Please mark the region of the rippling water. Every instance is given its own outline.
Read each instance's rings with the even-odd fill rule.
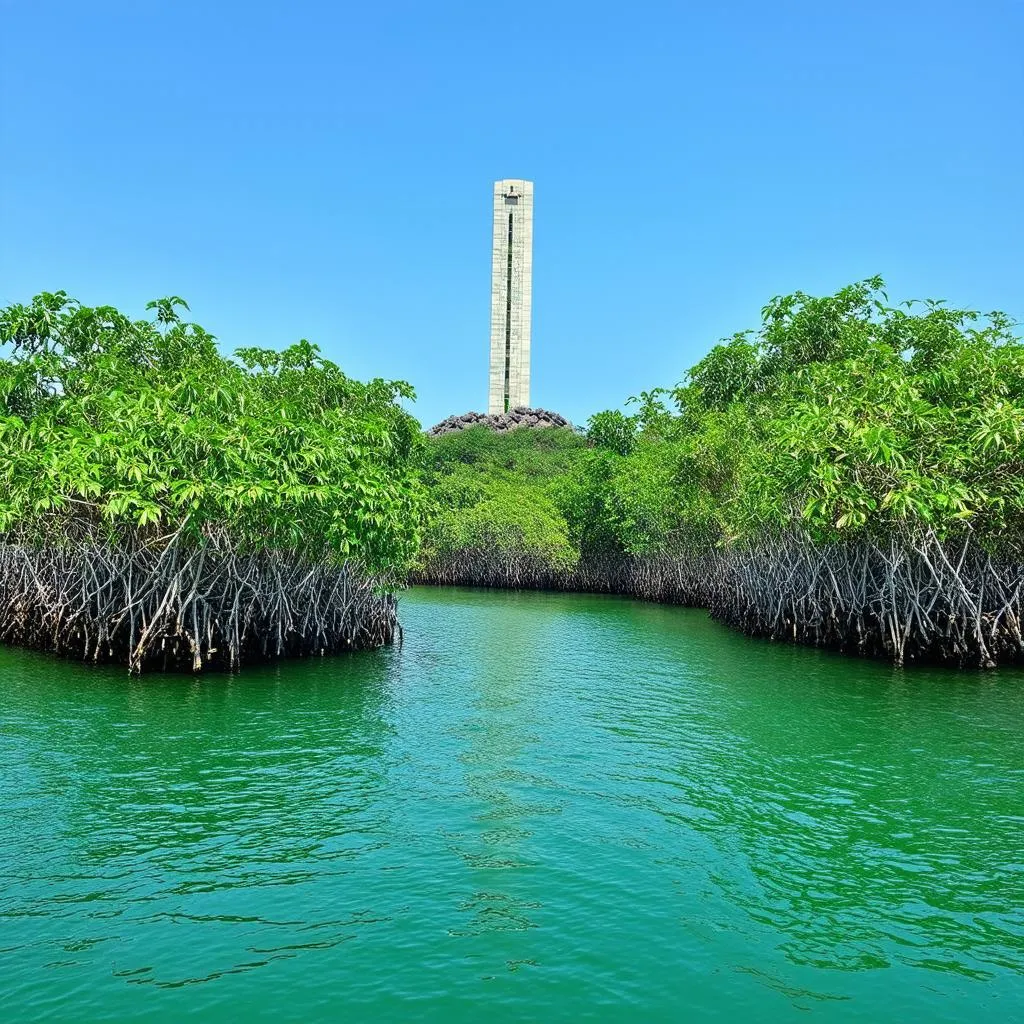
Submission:
[[[678,1020],[999,1021],[1024,1013],[1024,673],[908,672],[740,638],[692,611],[586,596],[419,590],[403,597],[404,647],[223,677],[129,680],[118,671],[90,670],[0,648],[0,991],[5,1019],[89,1021],[232,1020]]]

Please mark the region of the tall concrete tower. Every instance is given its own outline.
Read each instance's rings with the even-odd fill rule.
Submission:
[[[493,193],[493,229],[489,395],[488,413],[502,413],[517,406],[530,406],[530,370],[533,182],[517,179],[495,181]]]

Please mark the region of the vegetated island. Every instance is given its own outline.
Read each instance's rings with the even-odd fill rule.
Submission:
[[[225,359],[203,328],[181,321],[182,300],[174,297],[150,303],[151,320],[132,320],[112,307],[85,308],[59,291],[0,311],[0,340],[7,354],[0,367],[0,640],[90,661],[124,663],[134,674],[146,669],[235,668],[255,660],[338,652],[390,643],[396,627],[394,588],[403,581],[419,540],[421,492],[413,453],[420,441],[419,425],[396,404],[412,390],[402,382],[351,380],[306,341],[279,352],[248,347]]]
[[[631,413],[598,412],[580,432],[544,409],[451,417],[425,435],[398,402],[414,394],[405,382],[354,382],[305,340],[280,352],[246,347],[225,358],[205,330],[181,319],[182,299],[150,302],[150,320],[132,320],[112,307],[84,307],[58,291],[0,311],[0,640],[130,670],[236,668],[258,660],[326,654],[388,644],[397,630],[395,591],[412,582],[605,592],[700,606],[745,633],[891,659],[989,667],[1022,658],[1021,589],[1024,584],[1024,348],[1007,316],[954,309],[936,301],[891,306],[877,277],[819,299],[799,292],[769,302],[760,327],[716,346],[675,388],[644,392]]]
[[[584,433],[567,428],[497,432],[456,417],[462,430],[434,429],[426,442],[427,524],[414,580],[421,583],[607,592],[698,606],[745,633],[891,659],[897,666],[916,661],[987,667],[1022,659],[1021,590],[1024,585],[1024,348],[1007,315],[950,308],[934,300],[890,305],[880,278],[872,278],[823,298],[797,293],[768,302],[759,330],[740,333],[715,347],[675,388],[644,392],[630,416],[613,410],[592,416]]]

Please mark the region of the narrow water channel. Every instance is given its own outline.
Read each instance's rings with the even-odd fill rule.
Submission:
[[[128,677],[0,648],[0,981],[4,1018],[13,1021],[346,1020],[987,1021],[1024,1015],[1024,672],[908,671],[744,639],[692,611],[601,597],[420,589],[402,597],[405,645],[391,650],[205,678]]]

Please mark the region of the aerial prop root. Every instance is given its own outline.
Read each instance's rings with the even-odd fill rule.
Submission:
[[[969,535],[945,542],[929,531],[921,536],[841,543],[816,543],[796,531],[772,536],[745,547],[698,546],[664,555],[601,554],[583,558],[574,568],[560,568],[531,553],[465,550],[433,556],[411,577],[415,583],[614,593],[655,601],[705,607],[716,618],[748,634],[888,659],[898,665],[924,661],[984,668],[1024,658],[1021,624],[1021,593],[1024,586],[1024,557],[1012,546],[994,555]]]
[[[240,551],[225,532],[218,531],[195,543],[175,533],[157,543],[136,533],[115,539],[83,535],[50,544],[9,536],[0,540],[0,641],[36,648],[88,661],[123,663],[134,673],[153,668],[182,670],[235,669],[248,662],[286,657],[314,656],[390,644],[397,624],[394,596],[383,592],[380,582],[353,563],[338,564],[327,557],[308,552]]]

